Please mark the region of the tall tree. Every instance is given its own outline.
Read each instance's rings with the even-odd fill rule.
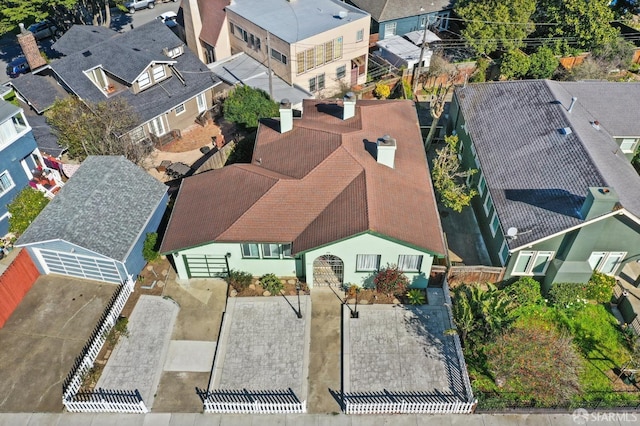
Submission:
[[[260,118],[276,117],[279,112],[277,103],[264,91],[244,85],[240,85],[235,87],[223,104],[224,115],[225,119],[235,123],[240,124],[248,128],[257,128]]]
[[[455,11],[464,21],[465,26],[461,33],[463,37],[478,54],[489,54],[499,50],[512,50],[523,46],[523,39],[535,30],[531,18],[536,8],[536,0],[487,0],[483,1],[469,0],[460,0],[456,3]]]
[[[533,16],[534,20],[539,23],[550,24],[537,26],[536,36],[552,38],[557,38],[554,44],[556,53],[564,54],[567,46],[586,51],[615,41],[619,31],[611,26],[610,22],[614,20],[614,11],[609,7],[610,0],[539,0],[537,9]]]
[[[464,182],[465,178],[476,173],[478,169],[463,170],[458,157],[458,146],[459,142],[457,136],[447,136],[445,139],[446,144],[443,148],[436,150],[436,156],[433,162],[432,173],[433,184],[443,204],[457,212],[461,212],[464,207],[469,205],[473,197],[477,195],[477,191],[468,187]]]
[[[51,109],[45,113],[48,122],[54,129],[61,145],[67,147],[69,156],[81,160],[90,155],[122,155],[137,164],[144,159],[145,147],[138,143],[133,141],[126,135],[139,121],[134,111],[124,100],[118,98],[97,103],[85,103],[77,98],[72,96],[56,101]]]

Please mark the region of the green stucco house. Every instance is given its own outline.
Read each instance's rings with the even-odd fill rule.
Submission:
[[[309,286],[353,284],[364,285],[371,281],[376,271],[388,264],[396,264],[408,275],[415,287],[426,287],[432,264],[444,259],[445,247],[415,108],[410,100],[356,101],[353,95],[341,100],[304,100],[302,117],[294,119],[290,104],[285,99],[280,108],[280,118],[263,120],[259,127],[251,164],[232,165],[186,178],[182,182],[160,251],[172,256],[180,279],[225,275],[228,269],[246,271],[258,276],[267,273],[304,279]]]
[[[626,263],[640,261],[640,178],[629,161],[637,150],[640,137],[640,84],[592,81],[578,82],[560,82],[545,80],[469,84],[456,90],[449,113],[448,132],[460,136],[459,155],[465,168],[479,169],[466,183],[478,189],[479,195],[471,202],[492,262],[506,267],[506,277],[529,275],[548,285],[554,282],[586,282],[594,270],[616,276]]]

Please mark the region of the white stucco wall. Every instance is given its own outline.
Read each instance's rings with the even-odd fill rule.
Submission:
[[[380,267],[384,267],[388,264],[398,264],[398,255],[423,255],[420,273],[405,273],[416,287],[426,287],[433,262],[433,256],[427,252],[419,250],[369,234],[364,234],[305,253],[305,267],[307,274],[306,281],[309,286],[313,287],[313,263],[316,258],[322,255],[333,255],[341,258],[344,263],[344,283],[351,283],[363,286],[367,282],[373,280],[374,272],[356,272],[356,259],[358,254],[370,254],[381,255]]]

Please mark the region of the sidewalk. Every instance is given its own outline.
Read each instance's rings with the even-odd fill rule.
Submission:
[[[0,426],[29,425],[115,425],[119,426],[220,425],[295,426],[303,425],[324,426],[355,426],[374,425],[421,426],[426,424],[434,426],[452,426],[456,425],[475,426],[529,425],[534,426],[559,426],[594,425],[620,426],[636,424],[640,421],[640,413],[591,413],[588,420],[582,417],[573,418],[572,414],[547,414],[533,415],[529,414],[509,415],[498,414],[460,415],[368,415],[354,416],[323,414],[259,415],[181,414],[163,413],[142,415],[128,414],[75,414],[71,413],[57,414],[36,413],[6,414],[0,415]]]

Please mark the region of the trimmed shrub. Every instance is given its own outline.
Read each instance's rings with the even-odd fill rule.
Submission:
[[[542,297],[540,287],[540,283],[531,277],[521,277],[519,280],[513,283],[506,288],[507,293],[512,300],[519,306],[525,306],[538,304],[542,301]]]
[[[143,252],[143,258],[148,262],[152,262],[156,260],[160,257],[160,253],[156,250],[157,240],[158,234],[154,232],[152,233],[147,233],[143,245],[142,254]]]
[[[252,282],[252,274],[248,272],[245,272],[231,269],[229,273],[229,277],[227,279],[228,284],[237,291],[239,292],[249,287]]]
[[[404,294],[409,285],[409,281],[405,274],[398,269],[397,265],[389,265],[379,271],[374,278],[374,283],[377,291],[389,295],[394,294],[392,295]]]
[[[262,286],[265,290],[269,291],[272,295],[279,294],[284,287],[282,282],[275,274],[271,273],[270,274],[266,274],[261,277],[260,280]]]
[[[586,295],[587,299],[602,303],[610,302],[613,295],[613,289],[616,283],[615,278],[599,272],[594,271],[594,272],[587,286]]]
[[[553,283],[549,291],[548,297],[551,303],[557,306],[568,308],[573,308],[583,306],[587,303],[587,284],[573,283]]]

